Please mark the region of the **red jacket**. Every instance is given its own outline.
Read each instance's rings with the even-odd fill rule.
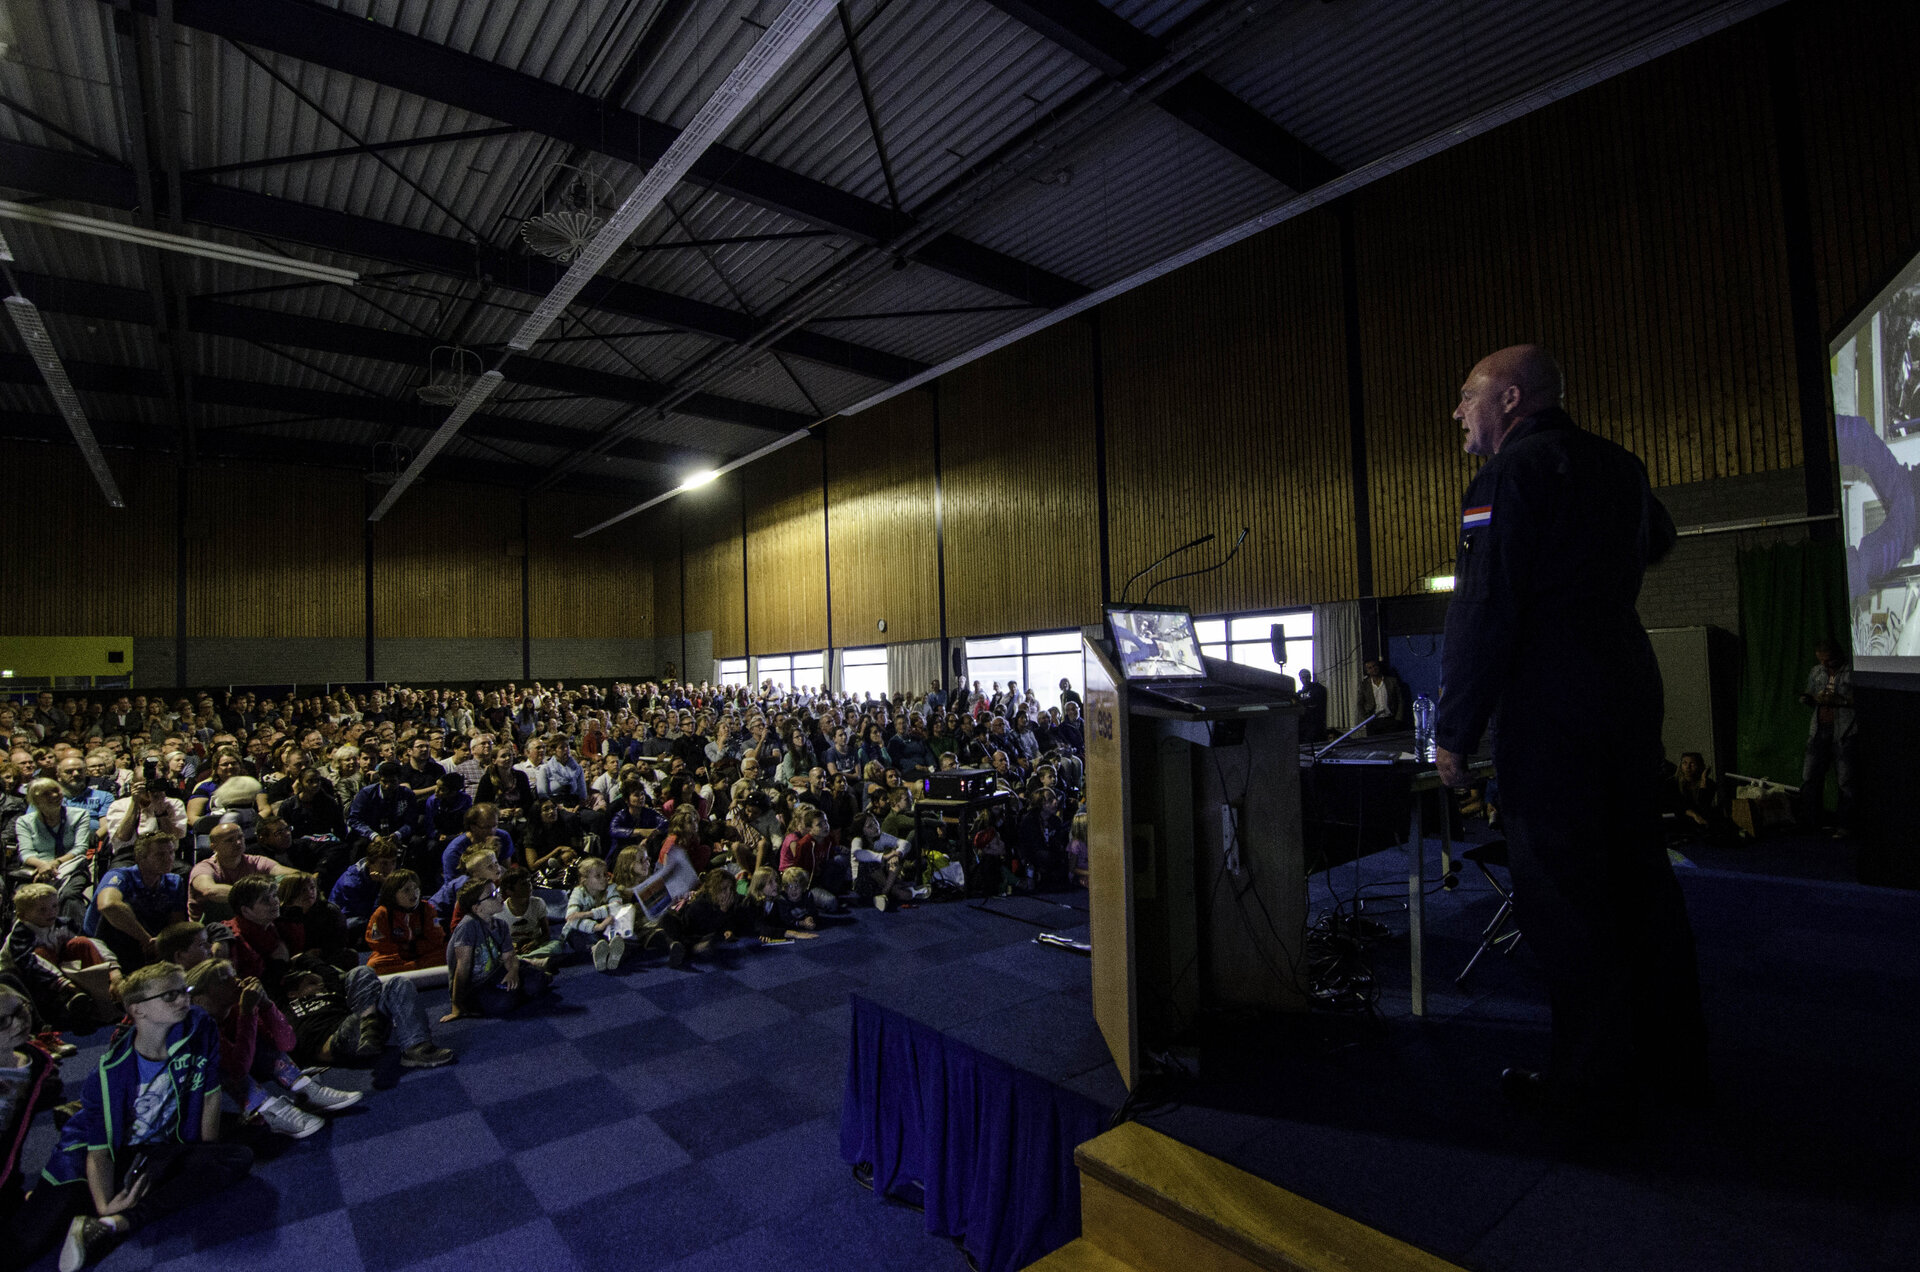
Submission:
[[[385,906],[377,907],[368,923],[367,932],[368,945],[372,953],[367,965],[378,974],[445,965],[446,932],[437,923],[437,911],[431,902],[422,900],[414,910],[390,910]]]

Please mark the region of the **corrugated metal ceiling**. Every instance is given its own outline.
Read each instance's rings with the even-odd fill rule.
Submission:
[[[540,208],[564,161],[604,174],[617,201],[640,175],[634,165],[529,131],[326,157],[306,153],[501,127],[499,119],[291,56],[180,24],[170,50],[179,99],[160,107],[187,178],[284,202],[289,240],[190,223],[189,235],[354,268],[366,276],[357,288],[305,283],[252,267],[168,254],[164,274],[179,291],[278,314],[497,352],[538,298],[501,284],[488,291],[473,267],[420,270],[398,246],[381,258],[291,240],[325,233],[313,208],[520,255],[519,220]],[[859,251],[855,235],[784,211],[789,193],[822,187],[858,198],[882,224],[892,200],[839,22],[827,22],[722,141],[774,170],[730,172],[731,192],[686,183],[640,229],[612,276],[666,298],[650,317],[616,311],[600,286],[533,353],[545,362],[675,386],[728,342],[660,315],[683,300],[721,311],[694,324],[751,330]],[[1278,4],[1204,66],[1210,78],[1344,168],[1365,164],[1521,89],[1587,65],[1714,6],[1707,0],[1465,0],[1440,6],[1415,0]],[[1004,258],[1013,290],[1054,278],[1095,289],[1170,256],[1291,197],[1272,177],[1143,100],[1086,135],[1065,137],[951,228]],[[923,217],[968,171],[1101,83],[1099,71],[985,0],[856,0],[849,7],[903,212]],[[784,0],[568,0],[336,0],[332,7],[383,30],[421,38],[583,95],[676,126],[687,122],[779,11]],[[854,369],[862,350],[935,365],[1011,330],[1042,312],[959,271],[914,263],[871,275],[822,306],[802,335],[824,338],[817,354],[753,355],[697,386],[703,392],[809,419],[866,398],[885,383]],[[0,62],[0,94],[44,120],[0,103],[0,140],[125,163],[111,6],[98,0],[8,6],[13,43]],[[192,373],[264,385],[349,392],[408,402],[429,370],[409,351],[387,359],[189,334],[176,344]],[[144,291],[159,283],[143,253],[124,244],[6,221],[21,271]],[[152,326],[55,313],[48,320],[64,356],[77,363],[158,370]],[[512,380],[489,412],[537,424],[595,431],[632,408]],[[774,434],[673,411],[640,411],[626,434],[727,457],[753,451]],[[1175,40],[1223,7],[1200,0],[1107,0],[1112,12],[1157,41]],[[351,420],[269,425],[261,435],[369,448],[393,429]],[[163,399],[86,394],[101,418],[165,429],[174,407]],[[463,439],[448,453],[542,467],[565,453],[529,442]],[[0,412],[46,415],[51,403],[36,386],[0,385]],[[1498,33],[1507,73],[1496,85],[1470,53]],[[672,479],[660,466],[615,459],[608,470],[639,483]],[[51,206],[130,223],[136,213],[55,199]],[[248,421],[242,408],[199,406],[207,428]],[[137,19],[148,59],[158,55],[151,18]]]

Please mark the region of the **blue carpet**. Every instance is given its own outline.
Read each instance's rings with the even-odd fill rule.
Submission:
[[[637,957],[611,976],[574,966],[558,976],[555,999],[510,1018],[436,1025],[436,1038],[461,1058],[447,1069],[408,1072],[394,1090],[374,1093],[315,1137],[297,1143],[238,1130],[261,1154],[255,1174],[232,1191],[139,1233],[97,1265],[112,1272],[269,1266],[276,1272],[463,1272],[476,1266],[565,1270],[832,1267],[838,1269],[965,1268],[952,1243],[926,1235],[920,1212],[876,1199],[853,1181],[837,1150],[852,991],[969,1000],[955,1023],[976,1021],[1001,1005],[1059,995],[1059,981],[1086,983],[1087,961],[1031,943],[1038,928],[953,904],[881,914],[869,910],[813,941],[772,948],[745,945],[679,972]],[[98,1060],[105,1031],[74,1039],[84,1050],[62,1067],[75,1080]],[[44,1116],[30,1136],[26,1164],[37,1174],[54,1137]],[[321,1081],[347,1089],[371,1090],[368,1071],[333,1069]],[[434,1018],[444,1011],[444,990],[423,995]]]

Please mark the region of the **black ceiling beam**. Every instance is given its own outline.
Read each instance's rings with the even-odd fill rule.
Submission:
[[[348,157],[510,135],[523,131],[511,124],[452,132],[266,157],[188,170],[182,175],[189,178],[200,178],[238,171],[248,171],[333,158]]]
[[[197,333],[427,367],[438,342],[434,338],[193,297],[186,302],[189,323]],[[151,307],[142,291],[105,284],[58,279],[23,271],[17,275],[23,294],[49,312],[146,325],[152,322]],[[657,382],[521,355],[508,364],[512,382],[629,405],[650,405],[668,390]],[[782,435],[807,427],[812,421],[805,414],[703,393],[675,408],[682,413]]]
[[[652,166],[679,134],[675,127],[539,78],[357,16],[300,0],[173,0],[173,21],[213,35],[324,67],[507,123],[645,168]],[[725,146],[712,146],[693,166],[688,181],[869,243],[883,242],[905,228],[893,210]],[[1050,308],[1080,298],[1087,290],[1067,279],[946,234],[910,257],[967,281]],[[152,13],[155,0],[137,0],[136,7]]]
[[[545,297],[566,271],[558,262],[512,255],[490,246],[211,183],[182,182],[187,221],[412,267],[466,281],[478,279],[533,296]],[[0,184],[43,196],[132,210],[139,202],[132,169],[77,154],[0,140]],[[609,314],[663,324],[737,343],[753,338],[760,325],[745,313],[602,276],[588,286],[577,304]],[[795,331],[773,342],[772,349],[891,383],[920,373],[923,363],[817,333]]]
[[[195,401],[207,404],[378,424],[432,433],[444,420],[445,408],[365,395],[197,375],[190,380]],[[477,412],[463,430],[475,436],[564,450],[589,444],[598,436],[597,431]],[[64,364],[77,390],[128,396],[164,399],[168,393],[167,380],[158,370],[69,361]],[[609,453],[618,457],[685,471],[709,464],[713,456],[696,450],[640,440],[628,440]],[[0,354],[0,383],[31,384],[40,382],[36,366],[25,355]],[[279,421],[261,420],[258,426],[269,426]]]
[[[199,443],[200,461],[223,460],[365,472],[365,465],[351,449],[323,441],[222,433],[202,436]],[[442,456],[435,460],[432,479],[523,489],[541,471],[533,466]],[[64,420],[58,415],[10,412],[0,415],[0,441],[75,445]],[[111,450],[137,450],[147,454],[168,451],[167,445],[155,447],[154,442],[172,440],[151,426],[138,423],[92,420],[92,425],[99,444]],[[564,489],[568,492],[598,494],[630,500],[648,488],[643,484],[589,474],[570,477]]]
[[[1342,174],[1340,167],[1208,77],[1195,72],[1155,95],[1155,104],[1202,135],[1296,191],[1305,191]],[[998,9],[1085,61],[1109,79],[1122,80],[1160,61],[1170,52],[1164,42],[1133,26],[1097,0],[987,0]]]

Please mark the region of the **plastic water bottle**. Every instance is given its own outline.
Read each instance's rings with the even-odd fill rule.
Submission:
[[[1417,747],[1424,749],[1432,742],[1435,704],[1426,694],[1422,693],[1416,697],[1413,706],[1413,715]]]

